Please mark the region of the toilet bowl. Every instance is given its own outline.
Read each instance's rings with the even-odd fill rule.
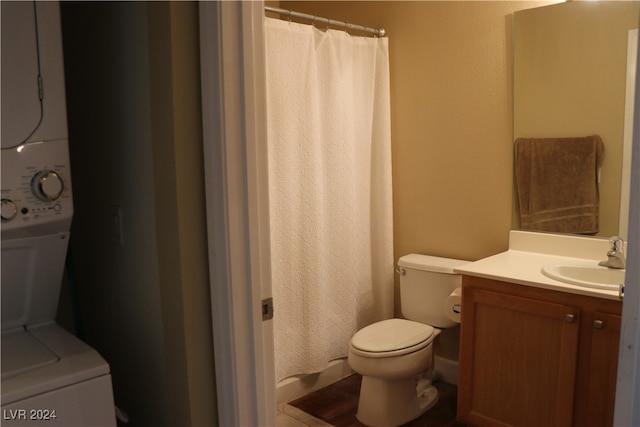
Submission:
[[[350,367],[362,376],[362,380],[357,415],[357,419],[368,426],[381,427],[395,427],[415,419],[430,409],[438,400],[438,390],[430,383],[434,360],[433,353],[434,341],[442,329],[456,325],[446,313],[445,300],[461,284],[461,277],[454,273],[454,268],[468,262],[423,255],[412,254],[402,257],[398,262],[400,276],[400,290],[402,301],[402,313],[405,318],[388,319],[371,324],[358,331],[352,338],[349,345],[348,360]]]
[[[416,418],[433,406],[438,398],[437,392],[426,378],[421,378],[420,375],[431,370],[433,363],[433,341],[440,331],[430,326],[404,319],[389,319],[368,326],[358,332],[351,340],[348,357],[348,361],[352,369],[362,375],[363,379],[361,387],[357,417],[362,423],[372,426],[397,426]],[[422,388],[418,394],[418,387]]]

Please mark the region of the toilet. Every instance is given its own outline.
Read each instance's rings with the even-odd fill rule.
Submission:
[[[357,332],[352,338],[349,345],[348,360],[351,369],[363,376],[357,413],[358,420],[368,426],[383,427],[394,427],[408,422],[422,415],[437,402],[438,394],[430,379],[433,368],[433,344],[442,329],[456,326],[459,306],[454,307],[455,314],[445,303],[450,295],[461,286],[461,276],[453,272],[455,268],[464,265],[467,261],[415,254],[402,256],[398,261],[398,270],[400,277],[401,310],[403,318],[388,319],[367,326]]]

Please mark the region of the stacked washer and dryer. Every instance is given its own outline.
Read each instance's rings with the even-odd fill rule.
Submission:
[[[116,426],[115,413],[109,365],[97,352],[55,323],[73,212],[71,177],[69,161],[60,13],[58,2],[1,2],[1,108],[1,313],[1,387],[2,425],[91,426]]]

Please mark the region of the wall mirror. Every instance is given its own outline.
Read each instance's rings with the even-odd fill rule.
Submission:
[[[605,152],[600,174],[599,194],[600,200],[599,229],[597,236],[621,235],[626,238],[626,215],[628,209],[631,127],[638,20],[640,5],[639,1],[591,2],[575,1],[519,11],[514,14],[513,25],[514,71],[514,138],[576,137],[598,134],[604,142]],[[517,197],[514,185],[513,229],[520,229]],[[625,133],[625,116],[628,127]]]

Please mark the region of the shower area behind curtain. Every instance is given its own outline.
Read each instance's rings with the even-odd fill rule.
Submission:
[[[366,325],[393,316],[393,269],[389,75],[387,38],[356,37],[339,30],[320,31],[313,26],[266,18],[267,98],[272,274],[274,305],[274,332],[277,381],[293,375],[322,371],[329,361],[347,356],[349,340],[357,330]]]

